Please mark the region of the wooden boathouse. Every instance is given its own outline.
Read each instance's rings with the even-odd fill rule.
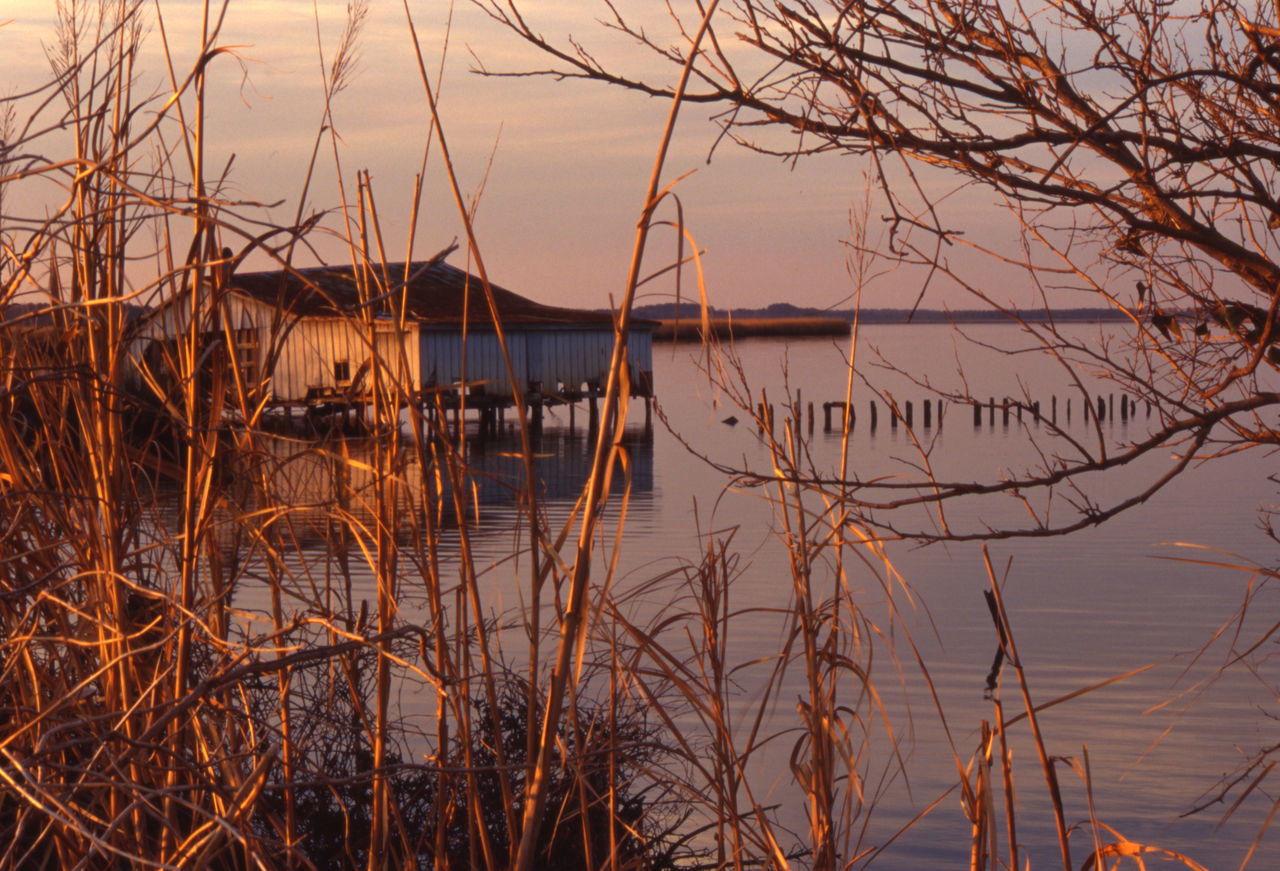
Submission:
[[[459,402],[466,384],[466,402],[493,423],[488,411],[508,406],[517,390],[533,410],[536,424],[545,405],[574,404],[587,399],[595,422],[596,399],[604,392],[615,342],[614,318],[607,313],[557,307],[538,303],[500,286],[490,285],[510,360],[509,372],[480,279],[441,261],[413,275],[406,291],[406,309],[418,324],[420,353],[419,368],[423,396],[439,391],[447,405]],[[652,399],[652,334],[658,322],[632,321],[627,347],[631,396]]]
[[[509,352],[514,381],[509,375],[481,279],[451,265],[440,255],[429,260],[367,267],[359,276],[350,266],[217,274],[206,294],[200,329],[208,344],[222,347],[235,375],[259,391],[268,407],[284,410],[304,408],[314,412],[363,406],[370,400],[369,374],[375,358],[404,386],[405,400],[447,410],[472,409],[479,413],[483,429],[493,428],[518,391],[540,423],[543,406],[589,401],[593,410],[606,382],[615,339],[613,316],[605,313],[545,305],[491,284],[495,311]],[[150,366],[190,330],[190,306],[173,297],[140,319],[135,357]],[[652,321],[634,321],[628,340],[630,395],[652,397]]]

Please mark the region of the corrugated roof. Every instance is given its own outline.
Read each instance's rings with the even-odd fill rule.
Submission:
[[[481,280],[437,258],[409,263],[407,283],[405,263],[386,264],[387,284],[380,267],[373,267],[369,273],[377,312],[387,312],[402,285],[406,287],[406,315],[427,325],[461,325],[465,311],[468,324],[479,327],[492,323]],[[229,286],[271,306],[279,306],[297,316],[333,317],[358,312],[360,301],[353,268],[323,266],[286,271],[279,270],[231,275]],[[612,316],[606,313],[544,305],[491,283],[493,295],[504,326],[564,325],[612,327]],[[643,329],[654,324],[646,321],[636,325]]]

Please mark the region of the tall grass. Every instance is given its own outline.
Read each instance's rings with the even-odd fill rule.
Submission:
[[[615,578],[629,501],[626,334],[656,212],[672,195],[663,167],[680,100],[662,133],[617,322],[617,340],[589,480],[574,511],[555,523],[536,486],[534,438],[521,394],[513,395],[525,475],[511,564],[519,566],[522,602],[516,613],[495,615],[471,538],[478,513],[466,440],[450,429],[443,399],[409,382],[402,341],[386,356],[376,334],[388,317],[403,335],[405,274],[393,273],[383,239],[388,220],[416,225],[421,182],[406,203],[380,203],[369,175],[338,172],[339,227],[362,303],[350,315],[371,355],[357,435],[332,422],[283,426],[268,405],[270,367],[242,370],[225,310],[228,266],[248,252],[289,271],[306,234],[325,230],[301,218],[336,99],[349,75],[365,7],[357,3],[324,80],[325,110],[292,226],[261,229],[226,199],[207,169],[206,81],[218,71],[220,23],[230,7],[205,5],[196,63],[180,72],[165,41],[171,96],[138,101],[133,91],[145,9],[140,3],[64,4],[50,85],[34,95],[1,103],[0,195],[52,181],[67,195],[45,218],[2,220],[4,315],[0,336],[0,821],[2,867],[271,868],[844,868],[874,860],[884,845],[870,824],[878,802],[905,765],[904,727],[892,721],[873,662],[924,671],[906,624],[892,608],[882,624],[862,606],[868,585],[891,604],[915,605],[865,519],[828,489],[811,487],[809,447],[799,430],[759,424],[773,466],[764,491],[789,560],[788,588],[767,614],[780,628],[778,647],[744,654],[734,582],[744,569],[732,529],[705,532],[703,559],[627,589]],[[973,868],[997,866],[995,792],[1013,795],[1005,731],[1017,721],[998,710],[972,761],[952,752],[974,828]],[[466,226],[465,255],[476,267],[499,334],[500,321],[412,20],[408,21],[434,131],[423,161],[436,149]],[[135,306],[162,298],[182,306],[181,333],[145,354],[134,329]],[[714,339],[708,343],[709,374],[746,412],[767,407]],[[789,832],[769,790],[782,757],[807,830]],[[1007,804],[1008,866],[1020,868],[1012,800]],[[291,325],[279,318],[265,354],[276,360]],[[297,484],[306,468],[328,494],[318,503]],[[1019,663],[1005,613],[997,617],[1009,662]],[[1042,764],[1061,823],[1062,802],[1046,750]],[[1130,848],[1094,849],[1097,865]],[[1036,713],[1019,665],[1028,723]],[[989,767],[998,740],[1000,783]],[[1072,866],[1062,825],[1063,867]],[[643,601],[668,601],[656,616]]]

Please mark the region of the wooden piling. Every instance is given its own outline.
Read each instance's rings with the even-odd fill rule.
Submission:
[[[847,424],[851,431],[856,418],[853,406],[842,401],[823,402],[824,418],[824,432],[831,432],[833,428],[832,411],[839,408],[843,418],[839,424],[843,428]]]
[[[875,400],[870,400],[870,426],[873,431],[877,425],[877,408]]]
[[[931,408],[932,404],[930,400],[926,399],[923,404],[923,424],[926,429],[931,428],[932,420]]]
[[[1100,423],[1105,420],[1107,416],[1107,409],[1104,395],[1098,395],[1096,399],[1097,405],[1097,419]]]
[[[905,402],[905,422],[907,427],[913,427],[913,403],[909,400]]]
[[[973,404],[973,421],[975,428],[980,428],[982,423],[982,406],[980,402],[975,401]]]

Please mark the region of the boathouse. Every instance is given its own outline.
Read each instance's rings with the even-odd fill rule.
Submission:
[[[367,267],[359,276],[351,267],[322,267],[217,275],[208,291],[200,328],[210,344],[221,346],[246,385],[260,384],[267,405],[278,408],[358,405],[368,401],[369,373],[375,358],[405,386],[406,401],[442,402],[454,408],[465,398],[472,408],[494,409],[510,404],[515,391],[535,407],[594,398],[604,390],[614,345],[614,323],[611,314],[545,305],[491,284],[494,307],[510,357],[513,383],[504,360],[488,299],[479,278],[451,265],[440,255],[429,260]],[[172,347],[189,330],[190,306],[172,298],[145,316],[137,334],[152,352],[139,356],[155,358],[156,346]],[[652,396],[652,321],[633,322],[628,344],[630,388],[632,396]]]
[[[203,369],[224,363],[225,378],[235,377],[269,407],[281,408],[360,404],[368,400],[371,387],[370,375],[375,355],[382,360],[384,369],[414,391],[418,382],[418,334],[416,321],[395,318],[385,300],[359,293],[351,270],[313,269],[276,271],[215,278],[204,290],[197,328],[205,356]],[[190,333],[193,315],[186,295],[170,298],[139,320],[135,342],[140,368],[161,384],[175,376],[175,350],[182,337]]]
[[[557,307],[539,303],[491,283],[493,302],[506,344],[515,383],[511,381],[481,279],[442,261],[412,272],[405,301],[420,330],[420,370],[423,389],[452,389],[465,381],[471,394],[510,398],[516,389],[534,401],[554,402],[573,401],[600,393],[607,379],[615,340],[613,316],[608,313]],[[652,396],[652,334],[656,322],[633,322],[627,345],[632,396]]]

